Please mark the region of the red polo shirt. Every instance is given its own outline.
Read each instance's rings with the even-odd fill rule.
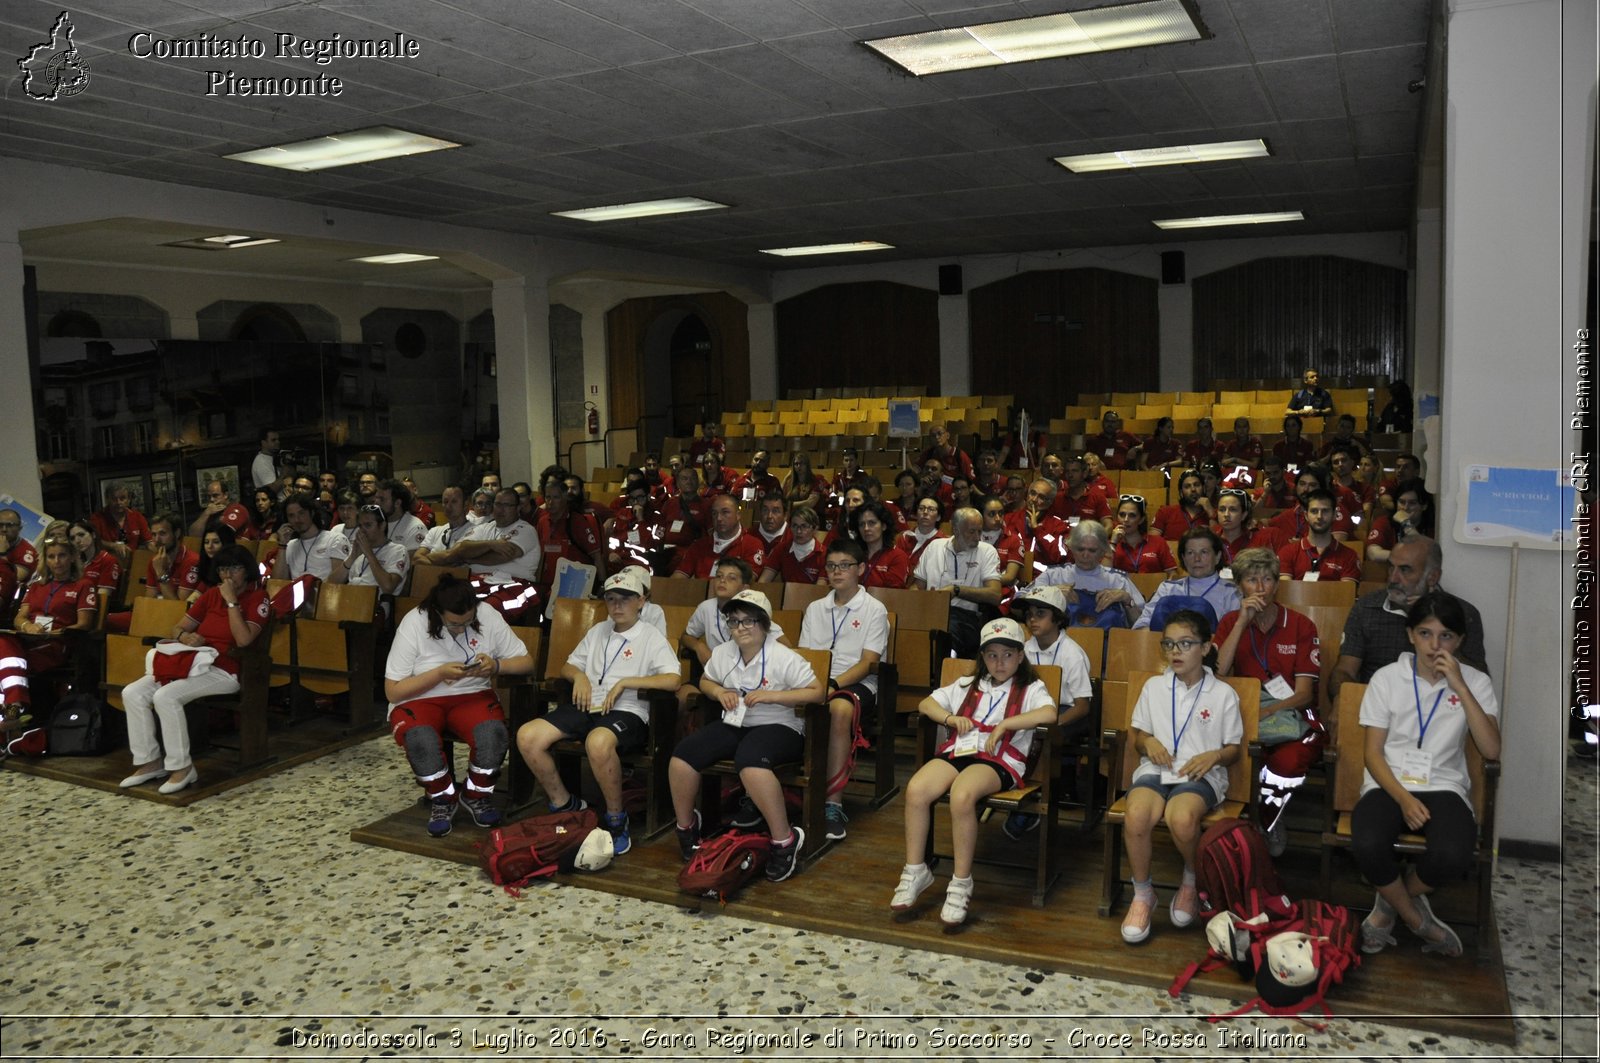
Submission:
[[[763,570],[765,556],[765,547],[760,538],[744,530],[720,553],[715,551],[712,535],[709,531],[680,552],[673,571],[683,573],[692,578],[709,578],[713,573],[717,562],[725,558],[735,557],[744,559],[757,575]]]
[[[1309,542],[1308,537],[1302,537],[1289,542],[1277,552],[1282,573],[1296,580],[1303,580],[1308,573],[1316,572],[1320,582],[1340,580],[1359,581],[1361,564],[1355,553],[1335,539],[1328,549],[1319,553]]]
[[[1313,680],[1313,692],[1321,670],[1319,638],[1315,624],[1306,616],[1279,605],[1277,618],[1270,632],[1264,634],[1252,624],[1241,634],[1233,666],[1235,675],[1256,678],[1264,684],[1274,676],[1282,677],[1292,688],[1298,676],[1310,676]],[[1223,643],[1240,620],[1241,611],[1233,611],[1220,620],[1214,639],[1218,644]]]

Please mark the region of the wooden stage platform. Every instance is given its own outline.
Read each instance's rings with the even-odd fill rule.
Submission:
[[[900,797],[879,812],[851,803],[850,837],[785,883],[753,882],[726,904],[681,893],[675,886],[681,861],[671,831],[636,846],[604,871],[557,876],[562,883],[676,906],[906,947],[1165,989],[1176,974],[1207,951],[1202,925],[1176,931],[1167,921],[1165,890],[1149,941],[1133,948],[1123,943],[1118,931],[1125,906],[1109,919],[1097,917],[1103,842],[1098,829],[1080,837],[1074,824],[1063,825],[1064,876],[1042,909],[1031,906],[1026,874],[978,865],[969,923],[946,930],[937,917],[950,867],[946,860],[936,870],[937,880],[912,912],[896,917],[887,907],[904,859]],[[1453,961],[1420,953],[1420,942],[1402,930],[1398,946],[1365,960],[1329,998],[1335,1014],[1512,1045],[1514,1033],[1496,929],[1492,925],[1486,963],[1472,959],[1479,931],[1451,919],[1471,912],[1472,896],[1462,886],[1436,894],[1435,910],[1460,929],[1468,954]],[[353,840],[428,857],[476,865],[476,844],[488,835],[461,816],[447,837],[433,840],[425,831],[426,810],[415,804],[351,832]],[[1291,896],[1308,896],[1315,890],[1318,853],[1309,832],[1296,837],[1306,848],[1293,848],[1277,863]],[[1242,1001],[1253,997],[1230,968],[1195,979],[1196,992]],[[979,851],[1016,860],[1031,841],[1011,842],[996,819],[982,826]],[[1365,910],[1372,899],[1352,867],[1336,876],[1348,889],[1332,899]],[[1176,856],[1163,866],[1158,845],[1157,881],[1176,879]],[[948,818],[939,812],[941,851],[948,852]]]

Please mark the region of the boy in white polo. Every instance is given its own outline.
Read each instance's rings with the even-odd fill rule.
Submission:
[[[728,557],[718,560],[709,583],[712,595],[698,605],[686,623],[681,641],[684,647],[694,653],[701,666],[706,666],[712,652],[731,637],[722,615],[722,609],[736,594],[753,586],[756,574],[748,562],[741,558]],[[780,624],[772,623],[771,633],[776,640],[784,641],[787,637]]]
[[[801,648],[828,650],[832,655],[828,685],[830,722],[827,774],[826,837],[837,841],[847,837],[847,820],[841,800],[853,765],[855,750],[868,745],[861,735],[860,720],[876,708],[878,678],[872,671],[888,647],[888,615],[886,607],[860,585],[866,573],[866,550],[858,541],[842,537],[828,548],[824,573],[833,592],[809,604],[804,614],[800,638]],[[879,741],[891,741],[893,736],[879,735]]]
[[[622,778],[619,754],[642,749],[648,736],[649,707],[641,691],[673,692],[681,681],[678,657],[657,627],[640,622],[646,588],[639,571],[630,567],[608,578],[603,589],[609,618],[594,625],[568,657],[560,675],[573,684],[571,701],[560,705],[544,717],[523,725],[516,736],[519,750],[546,794],[552,811],[573,811],[586,807],[582,799],[566,790],[548,747],[565,738],[583,738],[589,765],[607,805],[603,825],[614,837],[616,856],[631,848],[622,796]]]

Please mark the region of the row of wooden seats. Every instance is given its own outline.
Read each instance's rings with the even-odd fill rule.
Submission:
[[[1191,406],[1225,404],[1276,404],[1281,411],[1301,386],[1296,382],[1291,385],[1242,389],[1220,389],[1213,391],[1162,391],[1077,393],[1076,400],[1080,406],[1099,405],[1130,406],[1141,405]],[[1338,410],[1365,408],[1369,395],[1368,387],[1326,387]],[[1374,394],[1387,394],[1387,387],[1374,388]]]

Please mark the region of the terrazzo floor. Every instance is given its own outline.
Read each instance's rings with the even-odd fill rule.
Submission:
[[[384,736],[189,807],[171,808],[10,772],[0,773],[0,794],[18,831],[0,853],[0,881],[13,899],[0,974],[0,1054],[7,1059],[631,1058],[635,1059],[1128,1058],[1597,1058],[1596,787],[1594,762],[1570,764],[1564,863],[1500,860],[1496,900],[1517,1037],[1514,1048],[1337,1017],[1321,1034],[1292,1021],[1254,1019],[1214,1026],[1199,1020],[1225,1003],[1062,974],[991,964],[720,917],[559,885],[532,887],[517,900],[488,885],[476,869],[353,843],[349,829],[392,811],[411,786],[393,743]]]

